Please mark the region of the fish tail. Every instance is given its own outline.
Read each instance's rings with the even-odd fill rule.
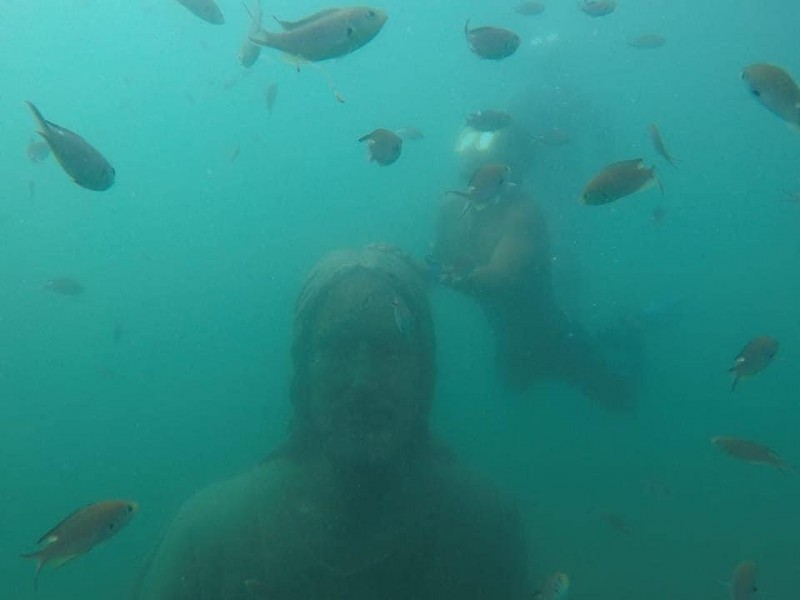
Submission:
[[[45,560],[42,556],[42,551],[32,552],[34,553],[21,554],[20,557],[27,559],[35,559],[37,562],[37,567],[35,572],[34,581],[34,591],[38,590],[38,584],[39,576],[43,567],[45,563]]]
[[[48,130],[48,125],[46,121],[41,113],[38,109],[32,102],[26,101],[27,106],[28,106],[37,122],[38,126],[43,130],[38,133],[44,135],[44,132]]]
[[[735,391],[738,382],[741,376],[737,373],[732,383],[730,390],[731,393]]]
[[[664,194],[664,187],[662,182],[656,173],[656,169],[655,164],[651,169],[652,175],[659,188],[660,192],[663,197]]]
[[[262,27],[261,19],[256,17],[245,3],[243,0],[242,4],[252,22],[252,28],[248,38],[252,43],[263,46],[267,46],[270,44],[271,34]],[[263,12],[260,3],[259,1],[257,4],[259,15],[260,17]]]

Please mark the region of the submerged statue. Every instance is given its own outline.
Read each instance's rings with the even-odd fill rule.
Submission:
[[[291,387],[293,414],[288,440],[250,472],[204,490],[184,505],[150,559],[135,595],[138,600],[443,600],[520,600],[530,597],[523,526],[516,510],[498,491],[461,469],[449,452],[427,429],[435,381],[435,343],[433,323],[421,270],[409,259],[389,247],[372,247],[358,251],[341,251],[328,256],[311,273],[296,304],[292,350],[294,372]]]

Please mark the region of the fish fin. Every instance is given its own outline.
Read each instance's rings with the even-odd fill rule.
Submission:
[[[36,106],[30,101],[26,101],[26,103],[33,115],[38,125],[42,130],[42,131],[37,132],[41,135],[46,138],[45,134],[49,129],[49,123],[43,116]]]
[[[664,188],[663,184],[661,180],[657,175],[655,171],[655,166],[653,166],[651,170],[652,170],[652,176],[659,188],[660,192],[663,197],[664,194]]]
[[[735,391],[738,382],[741,376],[737,373],[732,383],[730,390],[731,393]],[[731,371],[735,369],[730,369]]]
[[[50,561],[53,565],[55,569],[59,569],[72,560],[79,556],[78,554],[71,554],[73,555],[68,555],[56,558]]]
[[[470,19],[468,18],[465,23],[464,30],[465,37],[469,42],[469,25]]]
[[[309,16],[297,21],[286,21],[278,19],[274,14],[273,19],[279,24],[284,31],[292,31],[304,26],[309,25],[329,15],[339,12],[342,9],[336,8],[329,8],[317,12]]]
[[[37,567],[35,572],[34,581],[34,590],[38,590],[38,584],[39,576],[46,561],[45,560],[42,555],[44,551],[38,551],[33,553],[21,554],[20,557],[27,559],[35,559],[37,562]]]
[[[372,133],[370,133],[358,138],[358,140],[356,141],[360,142],[371,141],[372,139]]]

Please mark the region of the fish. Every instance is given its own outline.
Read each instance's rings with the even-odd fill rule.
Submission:
[[[794,129],[800,129],[800,89],[790,74],[778,66],[763,63],[748,66],[741,72],[741,77],[750,93],[767,109],[791,125]]]
[[[301,61],[317,62],[345,56],[361,48],[375,38],[381,30],[388,18],[387,12],[379,9],[367,7],[355,7],[342,9],[336,8],[323,10],[296,22],[276,20],[283,30],[282,32],[270,32],[262,28],[249,38],[253,43],[279,50]]]
[[[581,198],[583,203],[589,205],[600,205],[612,202],[621,198],[649,188],[656,183],[661,187],[661,183],[656,176],[654,167],[646,168],[642,159],[633,159],[610,164],[592,178],[583,191]]]
[[[220,9],[215,0],[176,0],[182,5],[199,18],[211,24],[215,24],[220,25],[225,23],[224,17]]]
[[[541,586],[534,594],[534,600],[565,600],[568,595],[570,584],[568,574],[558,571],[550,575]]]
[[[251,18],[251,23],[247,34],[240,47],[238,58],[241,65],[246,68],[252,67],[259,58],[262,46],[256,44],[251,41],[250,37],[258,32],[262,26],[263,14],[260,3],[260,0],[256,0],[254,11],[247,10]]]
[[[58,277],[47,281],[42,284],[44,288],[61,295],[72,296],[81,295],[85,289],[82,283],[68,277]]]
[[[464,25],[464,33],[470,50],[481,58],[491,60],[502,60],[514,54],[521,44],[521,38],[511,30],[496,27],[486,26],[469,29],[469,18]]]
[[[667,215],[667,209],[662,205],[656,205],[652,210],[650,216],[650,222],[654,225],[658,226],[663,223]]]
[[[393,131],[387,129],[379,128],[359,138],[358,142],[367,142],[369,159],[382,166],[388,166],[395,162],[401,155],[403,143],[403,139]]]
[[[508,128],[512,122],[512,118],[510,114],[501,110],[485,109],[469,114],[466,119],[466,125],[477,131],[484,132],[493,132]]]
[[[660,34],[654,33],[645,33],[629,39],[628,44],[629,47],[637,49],[656,49],[662,46],[666,43],[666,38]]]
[[[278,84],[275,82],[271,82],[267,87],[265,96],[267,112],[271,115],[277,98],[278,92]]]
[[[769,448],[757,442],[749,440],[727,436],[715,436],[709,439],[716,447],[732,457],[753,464],[761,464],[774,467],[781,471],[789,470],[795,470],[795,468],[787,463],[775,452]]]
[[[668,163],[674,167],[677,167],[676,163],[677,161],[667,150],[658,127],[655,123],[651,123],[648,127],[648,132],[653,146],[657,153],[665,159]]]
[[[88,552],[96,545],[111,538],[127,525],[138,511],[138,503],[126,500],[105,500],[78,509],[41,537],[37,544],[45,544],[39,551],[22,555],[22,557],[37,560],[37,567],[33,586],[38,589],[38,578],[43,567],[48,564],[53,564],[58,568],[73,559]]]
[[[507,165],[499,163],[489,163],[477,169],[469,180],[467,191],[451,190],[447,193],[463,196],[466,200],[465,206],[459,218],[463,218],[470,210],[482,211],[491,203],[496,203],[507,186],[513,185],[510,181],[511,168]]]
[[[616,8],[616,4],[615,0],[584,0],[581,4],[579,1],[579,7],[583,12],[591,17],[601,17],[606,16],[614,12]]]
[[[758,569],[756,563],[752,561],[744,561],[736,565],[731,578],[730,591],[731,600],[753,600],[757,592],[756,579]]]
[[[521,15],[531,16],[541,14],[546,9],[546,4],[540,0],[528,0],[514,6],[514,11]]]
[[[609,513],[603,513],[601,517],[610,527],[616,531],[625,535],[633,535],[633,529],[626,519],[617,514]]]
[[[800,205],[800,191],[796,190],[792,191],[788,190],[783,191],[784,196],[783,197],[786,202],[793,204]]]
[[[31,139],[26,149],[26,154],[31,162],[38,163],[44,161],[51,153],[49,145],[44,141],[33,139]]]
[[[95,191],[104,191],[110,188],[115,180],[115,170],[102,154],[79,135],[54,123],[47,121],[33,103],[27,102],[28,106],[33,114],[40,128],[38,132],[47,143],[55,157],[65,172],[80,186]]]
[[[779,342],[770,336],[766,335],[762,335],[754,338],[745,345],[734,360],[734,364],[728,371],[735,374],[730,391],[733,392],[740,378],[745,377],[750,377],[758,373],[764,369],[770,364],[777,353],[779,346]]]

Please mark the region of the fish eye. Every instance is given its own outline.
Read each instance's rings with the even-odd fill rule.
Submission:
[[[371,10],[368,12],[368,16],[371,17],[375,17],[376,15],[375,11]]]
[[[760,92],[758,90],[754,89],[750,91],[754,96],[759,97],[760,97]]]
[[[109,530],[113,530],[115,526],[116,525],[112,522],[111,524],[110,522],[108,526]]]
[[[353,27],[348,27],[346,31],[346,35],[349,37],[351,37],[353,35],[354,31]]]

